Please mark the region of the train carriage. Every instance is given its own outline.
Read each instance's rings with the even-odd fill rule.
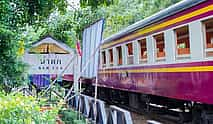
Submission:
[[[171,109],[179,108],[182,112],[186,112],[185,109],[193,116],[194,123],[200,122],[209,115],[207,114],[201,117],[201,113],[213,112],[212,110],[213,98],[213,47],[213,0],[184,0],[147,18],[127,27],[127,28],[105,39],[101,46],[100,55],[100,60],[98,74],[98,78],[99,94],[100,98],[105,98],[112,101],[125,102],[131,106],[139,108],[145,104],[150,104],[152,103],[162,105],[166,108]]]

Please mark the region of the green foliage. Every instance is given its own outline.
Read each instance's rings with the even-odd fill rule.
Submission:
[[[65,0],[1,0],[0,3],[0,23],[8,26],[12,26],[9,28],[13,29],[15,28],[16,29],[21,27],[25,24],[38,24],[48,18],[51,13],[57,10],[62,13],[65,13],[67,4],[67,1]]]
[[[73,11],[69,11],[64,15],[58,15],[53,18],[55,19],[48,23],[48,27],[52,30],[48,30],[48,32],[52,35],[63,41],[70,41],[69,44],[74,44],[75,40],[76,39],[74,35],[76,35],[77,39],[82,39],[82,33],[85,27],[86,27],[99,19],[104,18],[105,22],[104,37],[107,37],[117,32],[130,25],[151,15],[171,5],[180,1],[181,0],[153,0],[149,1],[145,0],[126,0],[108,1],[111,2],[109,5],[104,5],[104,0],[99,2],[92,0],[80,0],[82,8]],[[66,33],[70,31],[70,35],[66,35],[68,34]],[[72,36],[69,38],[67,37]],[[73,46],[75,45],[70,45]]]
[[[85,8],[73,11],[68,11],[66,14],[62,15],[55,15],[51,16],[48,20],[41,25],[39,26],[35,25],[31,26],[27,26],[24,28],[25,30],[21,35],[20,37],[22,37],[26,43],[26,44],[30,44],[33,42],[46,35],[50,35],[59,40],[66,43],[68,45],[73,48],[75,47],[75,43],[79,38],[81,41],[82,37],[82,33],[84,28],[95,21],[103,17],[104,17],[104,11],[100,10],[96,11],[96,13],[94,13],[90,7],[86,8]]]
[[[59,12],[63,13],[65,12],[67,4],[67,1],[65,0],[32,0],[28,1],[25,1],[25,4],[27,8],[24,10],[27,11],[28,15],[29,21],[31,24],[36,21],[44,20],[45,19],[54,11],[56,11],[56,8]]]
[[[75,48],[74,47],[75,43],[77,39],[77,35],[75,31],[74,31],[77,25],[74,19],[74,14],[72,13],[71,12],[69,16],[67,16],[68,12],[67,14],[63,15],[56,16],[51,19],[51,21],[48,21],[47,28],[46,36],[47,34],[52,36],[59,40],[63,41],[64,42],[71,47]]]
[[[84,116],[83,118],[82,115],[80,117],[79,113],[78,113],[73,110],[69,110],[65,109],[66,110],[60,110],[59,113],[61,116],[62,121],[66,124],[86,124]]]
[[[43,27],[39,26],[41,27],[34,28],[34,26],[30,26],[28,24],[25,28],[24,26],[25,31],[20,34],[19,35],[18,37],[26,43],[28,43],[24,46],[28,48],[32,43],[40,39],[41,37],[41,36],[45,35],[45,34],[47,31],[47,29]]]
[[[81,0],[80,2],[82,8],[67,11],[64,15],[55,13],[45,22],[41,25],[37,26],[37,25],[33,26],[35,32],[41,29],[43,33],[38,33],[36,37],[41,37],[45,35],[51,35],[57,39],[63,41],[70,46],[74,47],[77,39],[82,39],[82,33],[84,28],[88,26],[99,19],[104,18],[105,22],[104,37],[107,37],[134,23],[147,17],[181,0],[153,0],[149,1],[145,0],[121,0],[107,1],[111,4],[105,4],[105,0],[98,1],[92,0]],[[29,34],[30,36],[30,31]]]
[[[28,19],[24,18],[22,18],[26,16],[26,13],[22,10],[24,9],[24,5],[23,2],[20,1],[19,5],[18,3],[17,5],[17,1],[7,0],[1,0],[0,3],[0,24],[6,25],[8,26],[12,26],[8,28],[12,29],[15,28],[16,30],[16,26],[20,26],[19,25],[24,23]]]
[[[38,28],[43,21],[48,20],[50,14],[55,11],[62,13],[66,12],[67,1],[65,0],[9,0],[1,0],[0,3],[0,46],[1,50],[0,59],[1,59],[0,64],[0,89],[7,91],[5,92],[10,92],[11,88],[20,84],[23,84],[23,74],[25,71],[24,65],[17,56],[16,51],[17,53],[19,41],[28,41],[28,42],[37,40],[42,33],[43,33],[45,28]],[[33,25],[38,26],[33,30],[29,25]],[[26,31],[31,32],[31,34],[27,34]]]
[[[130,25],[151,15],[167,7],[180,1],[181,0],[120,0],[117,5],[113,5],[106,7],[105,12],[106,12],[105,16],[106,20],[106,24],[104,32],[104,37],[107,37],[117,32]],[[101,9],[103,8],[98,8]]]
[[[20,94],[15,94],[17,95],[11,94],[7,95],[2,93],[0,93],[0,123],[3,124],[33,124],[31,123],[38,124],[54,124],[56,123],[56,119],[58,112],[58,110],[56,106],[54,107],[55,106],[50,107],[53,109],[41,112],[40,109],[41,103],[37,101],[34,97],[28,96],[24,96]]]
[[[22,62],[17,57],[18,42],[16,41],[15,34],[9,30],[6,29],[6,27],[0,26],[0,54],[0,66],[0,88],[6,90],[4,91],[9,92],[11,88],[18,85],[23,82],[22,76],[24,71],[24,66]]]
[[[102,6],[107,6],[111,4],[115,3],[119,0],[80,0],[80,4],[82,8],[89,6],[93,7],[91,8],[96,8],[101,5]]]

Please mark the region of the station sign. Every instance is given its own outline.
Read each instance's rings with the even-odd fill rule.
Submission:
[[[45,38],[33,44],[31,48],[26,51],[24,57],[24,61],[28,66],[28,73],[31,74],[53,74],[60,75],[63,71],[63,74],[72,74],[73,72],[73,67],[72,60],[74,55],[74,51],[65,44],[54,39],[55,38],[49,37],[45,37]]]

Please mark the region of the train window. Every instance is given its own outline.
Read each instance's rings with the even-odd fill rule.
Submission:
[[[128,55],[133,55],[133,48],[132,43],[128,43],[127,45],[128,51]]]
[[[138,40],[140,51],[140,60],[139,58],[140,62],[141,63],[147,62],[147,52],[146,39],[144,38],[145,39]]]
[[[190,56],[190,47],[189,34],[189,30],[188,26],[185,26],[178,28],[174,30],[176,35],[175,34],[176,38],[177,52],[177,56],[178,60],[180,58],[189,58]]]
[[[122,50],[121,46],[117,47],[116,48],[116,49],[118,57],[118,65],[122,65]]]
[[[156,60],[159,61],[165,61],[165,44],[164,37],[164,33],[160,33],[160,34],[154,36],[155,43],[156,45],[155,44],[156,48],[155,47],[156,51],[155,54],[156,52],[156,58],[157,56]]]
[[[109,58],[110,62],[109,60],[110,63],[110,66],[113,66],[113,50],[111,49],[110,48],[109,53],[110,57]]]
[[[206,46],[205,52],[206,50],[206,55],[207,57],[212,56],[213,56],[213,19],[212,18],[204,21],[203,20],[204,30],[204,34],[205,40],[204,38]]]
[[[128,65],[129,64],[133,64],[133,47],[132,43],[129,43],[125,46],[127,46],[128,53],[127,60]]]
[[[102,53],[102,67],[106,67],[106,52],[104,50]]]

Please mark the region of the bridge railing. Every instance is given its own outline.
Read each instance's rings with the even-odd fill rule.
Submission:
[[[112,104],[109,108],[110,111],[108,112],[110,113],[107,120],[108,120],[107,124],[133,124],[130,112],[128,111],[113,105]]]
[[[117,107],[113,105],[109,106],[105,106],[105,102],[101,100],[96,100],[96,106],[95,103],[95,99],[92,97],[84,95],[80,94],[82,95],[74,96],[70,101],[70,107],[71,107],[77,111],[78,111],[92,122],[96,123],[97,124],[133,124],[130,112],[121,108]]]

